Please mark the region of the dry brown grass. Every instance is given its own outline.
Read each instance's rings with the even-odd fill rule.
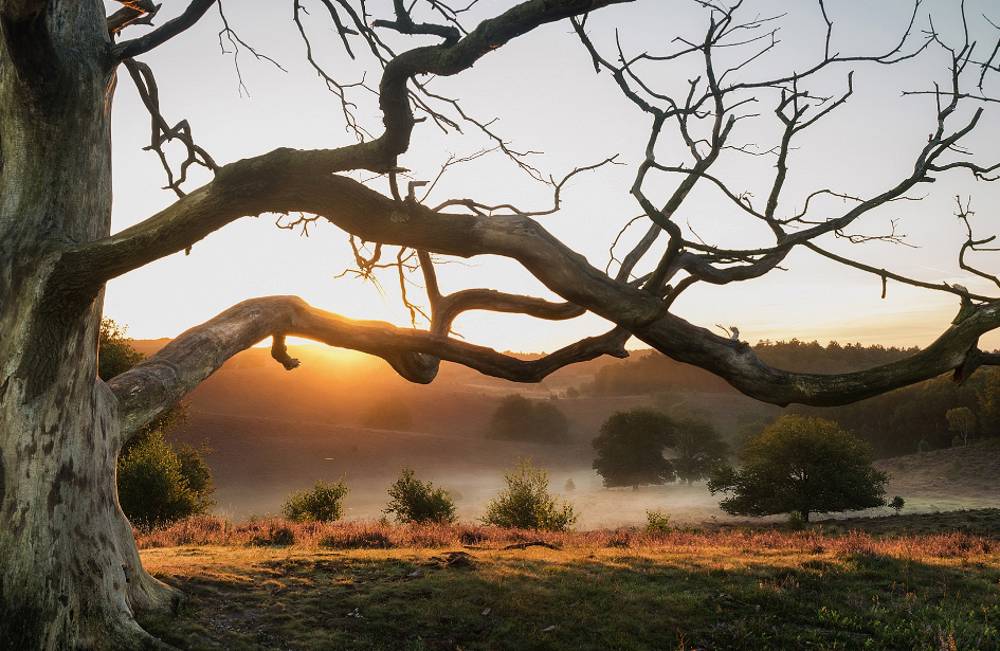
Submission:
[[[567,549],[594,548],[651,549],[669,552],[692,553],[715,549],[735,553],[758,553],[770,550],[792,553],[847,555],[866,554],[912,559],[933,558],[966,558],[1000,553],[1000,542],[994,537],[963,532],[879,534],[856,530],[830,530],[822,525],[798,532],[776,527],[731,527],[712,529],[680,529],[667,532],[650,532],[635,528],[573,532],[548,532],[490,527],[468,524],[444,525],[395,525],[374,521],[357,521],[326,523],[298,523],[276,518],[261,519],[235,524],[212,516],[202,516],[184,520],[169,527],[145,533],[137,532],[138,545],[144,549],[185,546],[292,546],[305,549],[436,549],[455,547],[478,549],[499,549],[520,543],[537,541]]]

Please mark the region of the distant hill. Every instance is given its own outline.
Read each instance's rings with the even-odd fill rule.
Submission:
[[[1000,438],[993,438],[971,444],[881,460],[875,465],[890,475],[890,490],[910,501],[925,502],[942,510],[991,506],[1000,506]]]

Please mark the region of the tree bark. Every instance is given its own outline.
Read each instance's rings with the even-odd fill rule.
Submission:
[[[15,7],[0,4],[2,47],[0,58],[0,332],[0,528],[0,649],[105,649],[150,648],[160,644],[134,622],[137,609],[171,607],[177,593],[143,572],[130,526],[117,503],[116,462],[121,440],[116,401],[108,388],[96,379],[96,345],[100,315],[100,287],[80,286],[57,265],[59,247],[107,236],[110,230],[111,191],[110,101],[114,83],[102,2],[42,2],[37,12],[24,19],[23,2]]]

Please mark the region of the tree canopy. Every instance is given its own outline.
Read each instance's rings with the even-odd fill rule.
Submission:
[[[686,418],[678,421],[674,428],[669,458],[678,479],[689,483],[708,478],[715,467],[724,462],[728,451],[729,447],[712,424],[704,420],[696,418]]]
[[[724,493],[728,495],[719,503],[722,509],[730,514],[758,516],[789,513],[808,521],[811,513],[863,509],[884,505],[886,476],[872,467],[871,449],[866,443],[840,428],[835,422],[819,418],[788,415],[779,419],[744,446],[739,455],[741,466],[735,469],[727,466],[718,468],[709,482],[711,493]]]
[[[664,448],[675,445],[676,425],[669,417],[658,411],[647,409],[635,409],[615,413],[604,422],[598,436],[593,440],[592,445],[597,455],[592,466],[603,478],[605,487],[631,486],[635,488],[641,485],[668,483],[675,480],[675,466],[664,457]]]

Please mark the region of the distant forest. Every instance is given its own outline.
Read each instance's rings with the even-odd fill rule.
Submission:
[[[789,407],[787,411],[831,418],[870,442],[878,456],[885,457],[950,446],[964,441],[953,429],[946,414],[952,409],[965,407],[974,415],[972,438],[1000,436],[1000,369],[983,368],[963,385],[957,385],[947,375],[850,405],[839,407]],[[623,363],[606,366],[598,370],[593,380],[578,387],[581,395],[608,396],[671,394],[690,391],[732,393],[736,391],[724,381],[701,369],[674,361],[660,354],[640,353]],[[753,347],[762,360],[777,367],[801,372],[836,373],[860,370],[901,359],[920,349],[831,343],[825,345],[793,339],[789,341],[761,341]]]

